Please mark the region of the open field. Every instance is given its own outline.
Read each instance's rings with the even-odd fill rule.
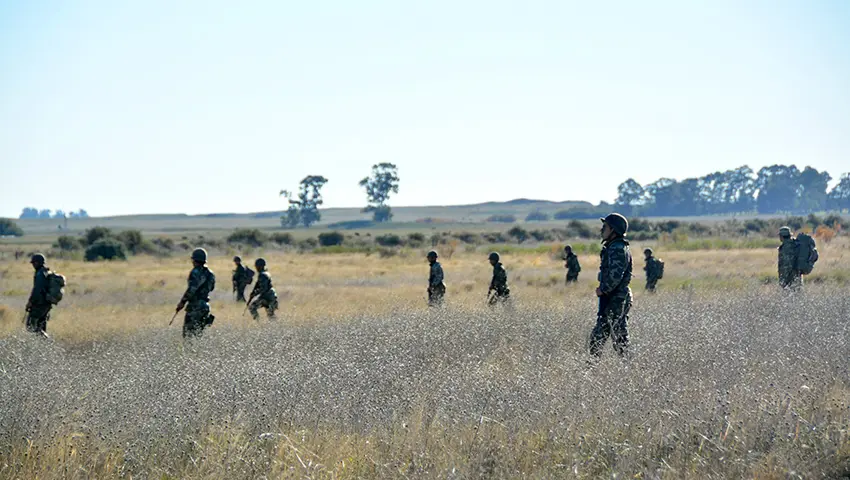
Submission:
[[[24,333],[20,321],[32,277],[30,265],[4,256],[0,267],[0,478],[82,478],[131,476],[145,478],[409,478],[608,477],[615,474],[637,478],[837,478],[850,472],[850,379],[847,368],[850,259],[845,238],[821,246],[821,260],[803,295],[788,296],[776,291],[774,249],[659,251],[667,264],[659,295],[647,295],[640,289],[643,272],[636,268],[635,306],[630,323],[634,357],[626,363],[607,353],[593,369],[586,364],[585,341],[595,319],[595,254],[581,255],[583,270],[578,286],[563,286],[564,269],[553,249],[508,249],[504,257],[515,302],[511,310],[492,310],[483,306],[490,273],[484,249],[462,249],[443,261],[449,289],[448,308],[435,312],[424,306],[427,267],[423,249],[400,249],[392,256],[352,254],[303,254],[257,249],[245,257],[266,256],[282,301],[278,321],[252,321],[230,297],[230,252],[215,253],[209,264],[219,277],[212,301],[216,322],[203,339],[183,344],[178,321],[166,328],[191,266],[183,255],[163,258],[136,256],[125,262],[88,263],[58,259],[47,263],[70,278],[66,296],[49,323],[50,341]]]

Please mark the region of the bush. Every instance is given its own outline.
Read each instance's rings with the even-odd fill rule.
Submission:
[[[226,238],[226,242],[230,244],[243,244],[258,247],[262,246],[268,239],[266,235],[257,229],[236,229]]]
[[[401,237],[397,235],[393,234],[386,234],[386,235],[375,236],[375,242],[380,245],[384,247],[395,247],[402,246],[404,243]]]
[[[298,244],[299,248],[304,249],[302,250],[307,250],[315,248],[319,245],[319,243],[317,239],[312,237],[303,240]]]
[[[506,214],[502,214],[498,215],[492,215],[486,219],[487,222],[500,223],[512,223],[516,222],[516,218],[514,215]]]
[[[577,220],[571,220],[567,226],[567,231],[569,236],[583,238],[593,238],[595,234],[593,230],[584,222]]]
[[[0,236],[13,236],[17,237],[25,235],[23,231],[13,220],[5,218],[0,218]]]
[[[823,223],[830,228],[835,229],[837,225],[842,225],[845,223],[840,216],[832,214],[824,218]]]
[[[79,249],[82,247],[80,240],[74,237],[66,235],[63,235],[57,238],[57,240],[54,244],[54,248],[57,248],[63,251],[71,251]]]
[[[345,221],[332,223],[327,226],[327,228],[335,230],[343,230],[360,229],[367,228],[375,226],[375,222],[371,220],[355,220],[351,221]]]
[[[329,246],[342,245],[345,237],[342,233],[335,231],[329,232],[322,233],[318,235],[318,244],[325,247]]]
[[[170,238],[157,238],[153,240],[152,239],[152,243],[158,247],[164,250],[168,250],[169,251],[174,249],[175,245],[174,241]]]
[[[121,232],[116,236],[117,240],[121,242],[131,254],[137,254],[150,249],[151,248],[145,246],[145,241],[142,234],[139,230],[129,230]]]
[[[653,228],[653,224],[649,221],[645,219],[639,218],[636,218],[629,220],[629,232],[650,232]]]
[[[540,230],[534,230],[529,232],[530,236],[537,242],[546,242],[554,240],[554,236],[552,231]]]
[[[478,234],[467,232],[461,232],[453,236],[461,242],[465,244],[476,244],[480,242],[480,237]]]
[[[515,239],[520,243],[524,242],[529,236],[528,232],[524,229],[518,226],[516,226],[507,231],[507,235]]]
[[[278,245],[291,245],[295,242],[291,234],[282,232],[276,232],[270,235],[270,240]]]
[[[123,244],[115,239],[109,238],[101,238],[92,244],[86,249],[84,257],[86,261],[111,260],[126,260],[126,256]]]
[[[421,233],[410,233],[407,238],[407,243],[411,246],[415,248],[421,247],[425,243],[426,239],[425,235]]]
[[[508,239],[500,231],[495,233],[488,233],[482,234],[482,237],[485,242],[491,244],[498,244],[507,243]]]
[[[84,234],[84,241],[86,246],[90,246],[99,240],[103,239],[112,238],[113,236],[112,232],[109,228],[97,226],[86,230]]]
[[[540,211],[536,210],[529,213],[525,218],[525,222],[540,221],[546,221],[550,220],[550,215]]]

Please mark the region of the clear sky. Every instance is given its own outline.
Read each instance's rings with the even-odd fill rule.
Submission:
[[[325,206],[363,206],[366,196],[357,184],[375,162],[397,163],[402,186],[391,205],[458,204],[523,197],[556,200],[613,201],[617,185],[630,176],[645,184],[662,176],[682,178],[747,164],[755,169],[777,162],[827,169],[835,177],[850,169],[850,0],[579,1],[291,1],[0,1],[0,216],[17,216],[23,207],[85,209],[94,214],[240,212],[284,209],[280,189],[294,189],[305,174],[326,175]]]

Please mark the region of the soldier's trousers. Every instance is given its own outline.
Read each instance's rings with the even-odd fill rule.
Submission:
[[[215,317],[211,314],[209,304],[203,301],[203,303],[191,306],[187,308],[184,319],[183,332],[183,337],[201,337],[204,329],[211,324]]]
[[[615,351],[621,356],[625,356],[629,347],[628,328],[628,317],[632,303],[631,292],[627,297],[600,299],[600,306],[596,324],[591,333],[589,349],[591,355],[600,357],[602,348],[610,335],[612,342]]]
[[[646,290],[650,292],[655,292],[656,290],[658,280],[647,280],[646,286]]]
[[[26,320],[26,327],[27,331],[35,333],[41,333],[46,332],[47,324],[50,317],[50,311],[53,305],[39,305],[35,306],[32,306],[30,312],[28,312]]]
[[[234,286],[236,294],[236,301],[239,302],[246,302],[245,294],[245,290],[247,286],[247,284],[241,283],[235,283]]]
[[[278,307],[278,301],[276,297],[271,298],[260,298],[253,302],[249,308],[251,314],[254,320],[259,320],[260,316],[258,310],[261,308],[265,308],[269,318],[273,318]]]
[[[802,275],[798,273],[794,273],[786,275],[779,278],[779,283],[782,288],[796,291],[802,287],[803,283]]]
[[[578,274],[570,274],[568,273],[566,277],[566,284],[574,283],[577,282],[578,278]]]

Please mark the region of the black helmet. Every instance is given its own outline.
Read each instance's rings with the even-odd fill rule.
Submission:
[[[207,258],[207,252],[202,248],[197,248],[192,252],[191,257],[192,261],[206,262]]]
[[[438,257],[438,255],[436,251],[432,250],[427,253],[426,257],[431,258],[431,257],[436,258]]]
[[[648,254],[651,255],[653,254],[653,250],[651,248],[647,248],[644,250],[644,254]]]
[[[791,237],[792,233],[790,227],[786,226],[784,226],[779,229],[779,235],[782,237]]]
[[[30,263],[45,263],[46,259],[44,255],[40,253],[36,253],[32,255]]]
[[[628,222],[626,218],[620,214],[616,213],[611,213],[605,217],[599,219],[603,222],[609,225],[614,231],[620,235],[625,235],[628,230]]]
[[[565,246],[564,249],[566,251],[572,252],[572,246],[568,244],[568,245]]]
[[[240,256],[234,256],[233,259],[234,263],[235,262],[241,263],[242,260]]]
[[[266,262],[265,259],[261,258],[257,258],[254,263],[256,267],[261,268],[259,267],[264,267],[266,266]]]
[[[498,262],[500,260],[500,256],[499,253],[495,252],[493,252],[489,254],[488,258],[489,260]]]

